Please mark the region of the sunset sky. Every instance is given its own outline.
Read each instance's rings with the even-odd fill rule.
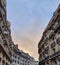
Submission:
[[[26,52],[27,53],[28,53],[32,56],[37,60],[38,58],[38,43],[42,35],[42,33],[47,25],[52,16],[54,11],[55,11],[58,6],[60,2],[60,0],[7,0],[7,18],[10,22],[11,24],[11,28],[12,38],[15,44],[18,44],[20,49]]]

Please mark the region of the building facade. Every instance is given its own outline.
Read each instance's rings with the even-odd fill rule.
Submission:
[[[6,0],[0,0],[0,65],[11,65],[12,63],[12,58],[11,60],[12,54],[11,50],[12,48],[10,43],[12,42],[10,34],[11,34],[10,29],[10,24],[7,20],[6,13]]]
[[[48,25],[47,26],[47,27],[43,33],[43,35],[38,45],[39,61],[39,65],[60,65],[60,4],[54,13],[53,16],[50,21]]]
[[[39,62],[38,61],[34,61],[34,65],[38,65]]]
[[[31,65],[38,65],[39,62],[37,61],[33,61],[33,64]]]
[[[29,54],[22,51],[23,50],[18,49],[18,45],[13,45],[15,44],[12,45],[13,49],[12,61],[12,65],[37,65],[37,63],[34,58],[29,55]]]

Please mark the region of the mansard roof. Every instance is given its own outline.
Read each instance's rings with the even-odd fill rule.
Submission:
[[[44,35],[46,31],[50,29],[50,27],[56,22],[56,18],[57,20],[60,15],[60,3],[58,7],[56,10],[53,14],[53,15],[46,28],[44,32],[43,33]]]

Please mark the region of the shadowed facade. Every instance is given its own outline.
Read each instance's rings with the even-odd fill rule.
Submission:
[[[39,61],[39,65],[60,65],[60,4],[54,13],[53,16],[50,21],[45,30],[43,33],[43,35],[38,45]]]

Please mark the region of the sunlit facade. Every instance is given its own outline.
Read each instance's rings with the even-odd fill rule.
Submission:
[[[50,21],[47,27],[43,33],[43,35],[38,45],[39,61],[39,65],[60,65],[60,4],[54,13],[53,16]]]

